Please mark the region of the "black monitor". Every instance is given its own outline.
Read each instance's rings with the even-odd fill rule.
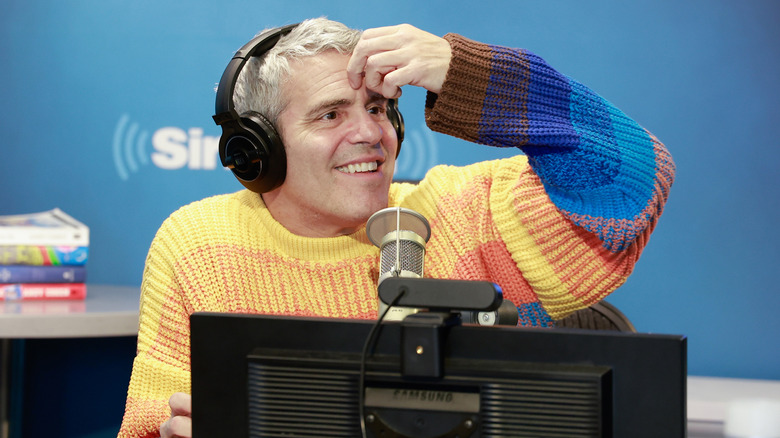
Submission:
[[[686,433],[686,340],[684,336],[563,329],[531,329],[495,326],[382,323],[368,354],[363,349],[376,321],[230,314],[198,313],[191,315],[191,352],[194,437],[361,437],[403,437],[684,437]]]

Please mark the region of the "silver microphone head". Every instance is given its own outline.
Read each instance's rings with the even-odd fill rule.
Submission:
[[[423,215],[417,212],[409,209],[398,207],[390,207],[374,213],[367,222],[367,234],[370,241],[376,246],[380,248],[380,273],[378,283],[390,277],[422,278],[424,269],[425,244],[429,240],[431,233],[430,225]],[[384,319],[391,320],[398,320],[417,311],[414,309],[393,308]],[[380,299],[379,304],[380,316],[387,306]]]

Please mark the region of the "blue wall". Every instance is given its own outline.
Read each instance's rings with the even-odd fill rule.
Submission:
[[[24,213],[60,207],[91,226],[90,283],[140,284],[145,255],[157,227],[175,208],[208,195],[238,190],[240,185],[216,164],[215,141],[219,133],[211,119],[216,84],[231,53],[261,29],[324,14],[359,29],[407,22],[439,35],[453,31],[477,40],[529,49],[610,100],[669,145],[678,166],[678,177],[665,213],[632,278],[610,299],[627,313],[641,331],[680,333],[689,335],[689,372],[698,375],[780,379],[779,318],[780,294],[774,278],[780,253],[780,237],[777,232],[780,152],[774,130],[779,121],[780,3],[768,1],[692,0],[589,1],[573,0],[483,2],[489,9],[459,0],[419,2],[311,1],[274,2],[223,0],[219,1],[5,0],[0,20],[0,98],[3,108],[1,121],[0,214]],[[430,132],[422,121],[423,92],[407,89],[401,103],[408,134],[397,177],[418,178],[434,163],[462,164],[501,156],[505,151],[472,145]]]

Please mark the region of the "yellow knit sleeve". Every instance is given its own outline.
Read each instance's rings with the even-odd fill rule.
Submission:
[[[462,167],[440,166],[432,168],[416,188],[400,187],[394,192],[401,204],[418,211],[429,219],[433,232],[431,240],[426,247],[426,276],[434,277],[492,281],[500,285],[505,296],[518,306],[522,325],[546,326],[570,313],[599,301],[624,283],[633,268],[646,241],[644,236],[623,251],[611,252],[604,248],[598,236],[574,224],[553,204],[524,154],[512,158],[482,162]]]
[[[176,278],[174,265],[186,248],[182,227],[176,212],[167,219],[159,229],[148,252],[142,281],[137,354],[134,360],[123,421],[119,434],[120,438],[159,436],[159,427],[170,415],[168,400],[174,392],[190,393],[189,328],[189,312],[183,298],[183,294]]]
[[[642,238],[634,245],[617,252],[609,251],[597,235],[574,224],[551,201],[536,173],[528,166],[518,177],[511,172],[499,171],[493,182],[495,194],[491,198],[491,209],[499,234],[526,280],[551,318],[557,320],[571,313],[601,300],[624,283],[632,271],[647,239]]]

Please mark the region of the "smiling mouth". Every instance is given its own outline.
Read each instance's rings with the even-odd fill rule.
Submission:
[[[338,167],[335,169],[341,172],[350,174],[357,173],[375,172],[379,166],[376,161],[367,162],[361,163],[351,164],[344,166]]]

